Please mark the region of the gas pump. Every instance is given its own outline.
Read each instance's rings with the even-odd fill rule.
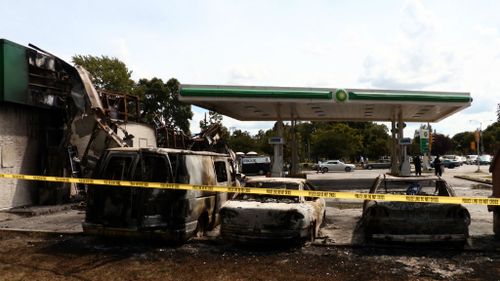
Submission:
[[[399,144],[403,153],[402,152],[402,157],[400,171],[400,176],[410,176],[411,174],[410,163],[409,158],[407,154],[407,149],[408,147],[411,143],[411,138],[402,138],[399,140]]]

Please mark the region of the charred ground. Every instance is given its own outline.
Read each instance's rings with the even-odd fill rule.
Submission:
[[[361,248],[339,247],[325,247],[316,245],[255,248],[247,247],[243,248],[224,243],[218,239],[209,239],[193,240],[183,245],[168,245],[159,241],[110,240],[78,235],[64,235],[0,232],[0,276],[5,280],[207,280],[312,280],[316,279],[331,280],[498,280],[500,273],[500,253],[493,250],[480,252],[455,250],[446,247],[439,251],[434,247],[365,247]]]

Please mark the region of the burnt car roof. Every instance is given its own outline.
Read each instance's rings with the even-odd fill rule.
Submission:
[[[381,186],[390,183],[399,184],[418,183],[422,183],[423,186],[426,183],[431,183],[436,184],[435,188],[439,196],[448,196],[455,197],[455,192],[452,186],[449,185],[443,178],[432,175],[428,176],[412,176],[406,177],[387,175],[389,174],[385,174],[377,176],[374,181],[372,185],[369,190],[369,193],[375,193],[380,190]]]
[[[302,178],[297,178],[277,177],[250,177],[252,178],[247,178],[246,182],[248,183],[261,182],[276,183],[274,182],[293,183],[299,184],[307,182],[307,180]]]
[[[436,180],[437,181],[443,181],[445,180],[440,177],[434,176],[410,176],[406,177],[394,176],[386,174],[382,175],[378,175],[382,180],[394,182],[398,182],[415,181],[415,182],[422,181]]]

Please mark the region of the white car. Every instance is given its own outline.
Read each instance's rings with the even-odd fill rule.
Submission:
[[[224,204],[219,213],[221,218],[221,236],[224,240],[241,243],[252,242],[294,242],[306,240],[312,241],[317,237],[320,227],[324,220],[326,208],[324,198],[302,197],[249,194],[240,193]],[[296,178],[268,178],[258,177],[246,179],[245,187],[301,190],[314,190],[313,186],[308,183],[306,179]]]
[[[319,168],[322,173],[325,173],[331,171],[341,171],[350,172],[354,170],[355,169],[355,165],[351,164],[347,164],[339,160],[328,160],[324,162],[322,162],[319,166]]]

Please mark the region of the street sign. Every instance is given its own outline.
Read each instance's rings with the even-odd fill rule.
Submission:
[[[271,144],[284,144],[285,142],[284,143],[284,138],[280,137],[272,137],[268,139],[268,143]]]
[[[411,138],[402,138],[400,139],[399,140],[399,144],[402,145],[410,145],[411,143]]]

